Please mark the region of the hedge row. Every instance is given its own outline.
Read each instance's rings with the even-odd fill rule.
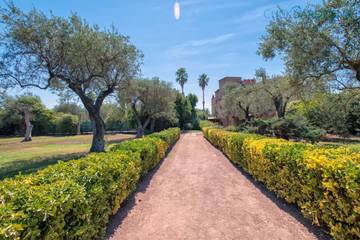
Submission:
[[[164,157],[166,152],[177,140],[180,134],[180,129],[169,129],[160,133],[150,135],[144,138],[120,143],[107,153],[91,154],[81,159],[63,162],[50,166],[34,174],[20,176],[0,182],[0,239],[96,239],[103,238],[110,215],[114,214],[119,208],[121,204],[135,188],[140,176],[156,165]]]
[[[289,203],[296,203],[301,209],[304,216],[311,219],[315,224],[329,227],[331,235],[336,239],[360,239],[360,153],[355,152],[349,148],[341,147],[322,147],[309,144],[291,142],[280,139],[269,138],[258,135],[230,132],[220,129],[208,123],[202,123],[202,130],[205,137],[215,146],[224,152],[230,160],[252,175],[255,179],[264,183],[268,189],[274,192]]]

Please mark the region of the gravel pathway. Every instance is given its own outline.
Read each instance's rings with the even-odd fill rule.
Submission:
[[[161,165],[142,180],[137,190],[127,201],[118,213],[111,219],[107,232],[109,239],[134,240],[154,240],[161,239],[165,240],[190,239],[247,239],[251,240],[276,239],[293,240],[306,239],[328,239],[321,229],[312,226],[308,221],[303,219],[297,208],[289,205],[278,199],[260,184],[256,183],[247,175],[230,163],[226,157],[203,138],[202,133],[185,133],[181,138]]]

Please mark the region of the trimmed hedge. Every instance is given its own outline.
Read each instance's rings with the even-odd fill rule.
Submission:
[[[269,189],[288,202],[298,204],[304,216],[312,220],[314,224],[328,226],[331,234],[335,239],[360,239],[360,153],[345,147],[324,147],[301,143],[296,143],[280,139],[270,138],[258,135],[229,132],[206,122],[201,124],[204,136],[215,146],[222,150],[229,159],[249,173],[258,181],[263,182]]]
[[[157,164],[164,157],[167,150],[176,142],[180,135],[180,129],[169,129],[159,133],[150,135],[144,138],[120,143],[107,153],[90,154],[83,158],[60,163],[50,166],[31,175],[20,175],[12,179],[7,179],[0,182],[0,239],[98,239],[104,237],[106,226],[110,216],[118,210],[121,204],[135,188],[141,176]]]

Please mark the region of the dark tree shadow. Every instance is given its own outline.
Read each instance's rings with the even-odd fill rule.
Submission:
[[[214,146],[218,152],[224,156],[233,166],[235,168],[249,181],[269,199],[274,203],[281,209],[296,219],[300,223],[305,227],[312,233],[320,240],[328,240],[332,239],[327,230],[324,226],[319,226],[313,225],[311,221],[303,216],[299,208],[296,204],[292,204],[288,203],[283,199],[278,197],[275,193],[267,189],[265,185],[261,182],[255,180],[252,176],[239,166],[230,161],[225,154]],[[213,144],[208,141],[211,145]]]

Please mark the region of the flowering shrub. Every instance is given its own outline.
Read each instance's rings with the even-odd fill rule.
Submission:
[[[175,143],[180,135],[180,129],[170,129],[159,133],[150,135],[142,139],[128,141],[118,144],[109,152],[89,155],[81,159],[63,162],[50,166],[33,174],[24,176],[20,175],[12,179],[7,179],[0,182],[0,239],[98,239],[104,237],[105,229],[110,216],[118,210],[121,204],[135,188],[140,176],[156,165],[165,154],[169,147]]]
[[[336,239],[360,239],[360,153],[345,147],[321,147],[309,144],[296,143],[281,139],[270,138],[258,135],[230,132],[217,128],[214,124],[202,123],[202,131],[207,139],[226,154],[231,161],[240,166],[257,180],[262,182],[271,190],[288,202],[297,204],[305,217],[312,219],[313,223],[329,227],[331,235]]]

